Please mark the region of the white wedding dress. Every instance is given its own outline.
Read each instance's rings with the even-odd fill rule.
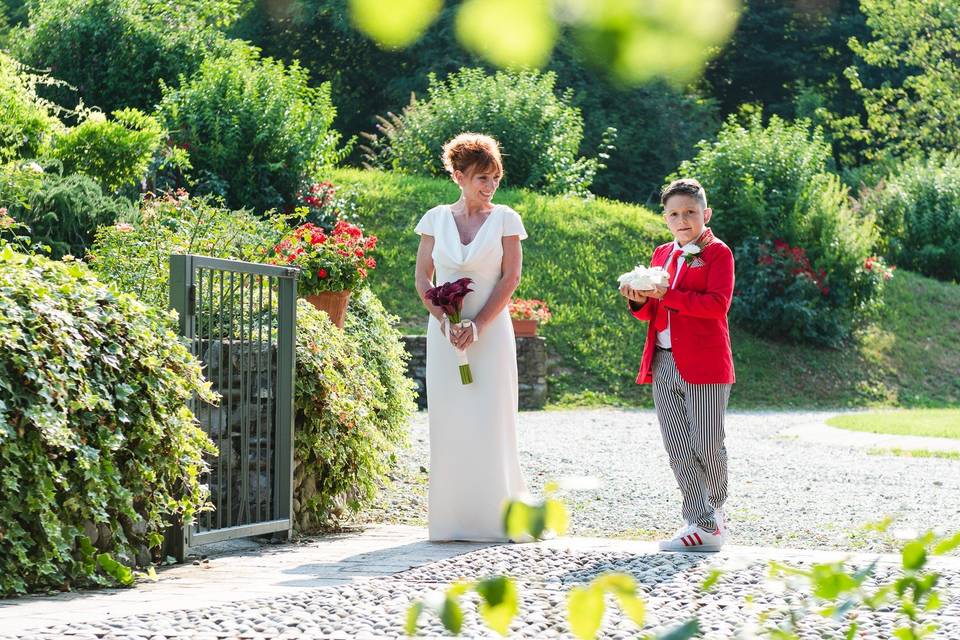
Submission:
[[[430,315],[427,337],[426,383],[430,433],[429,512],[429,540],[505,541],[502,518],[505,501],[525,496],[527,489],[519,466],[516,431],[518,399],[515,337],[507,308],[485,327],[478,341],[466,349],[473,377],[472,384],[461,384],[455,349],[441,333],[438,321]],[[462,245],[450,205],[442,205],[429,210],[415,227],[418,234],[434,236],[433,258],[437,285],[467,276],[473,280],[473,291],[464,298],[462,318],[473,318],[481,310],[502,275],[502,236],[518,235],[521,240],[528,237],[518,214],[508,206],[496,205],[470,244]]]

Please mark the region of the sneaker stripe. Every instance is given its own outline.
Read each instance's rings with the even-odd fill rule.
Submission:
[[[703,545],[703,542],[698,533],[694,532],[693,535],[696,539],[698,545]]]
[[[690,544],[688,541],[686,536],[682,537],[681,538],[682,543],[683,541],[684,546],[690,546]]]

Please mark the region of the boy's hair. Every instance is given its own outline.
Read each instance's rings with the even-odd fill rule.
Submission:
[[[707,207],[707,201],[705,191],[701,184],[696,179],[690,178],[682,178],[673,181],[662,189],[660,197],[661,205],[665,205],[667,201],[671,196],[678,195],[684,195],[696,198],[705,210]]]

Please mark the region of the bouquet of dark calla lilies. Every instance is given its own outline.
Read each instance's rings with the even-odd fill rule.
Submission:
[[[433,304],[443,310],[451,324],[459,326],[469,326],[469,323],[463,323],[461,317],[461,311],[464,297],[473,290],[469,287],[473,282],[471,278],[464,277],[454,281],[445,283],[427,290],[424,295]],[[459,362],[459,370],[462,384],[469,384],[473,382],[472,373],[464,350],[456,349]]]

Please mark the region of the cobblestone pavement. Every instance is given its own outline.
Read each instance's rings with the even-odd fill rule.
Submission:
[[[700,621],[703,637],[712,640],[750,636],[762,611],[773,612],[770,621],[782,620],[784,612],[799,605],[794,592],[769,579],[769,560],[789,560],[798,567],[808,567],[811,562],[835,561],[833,556],[734,547],[714,555],[656,553],[650,544],[622,541],[562,539],[537,544],[488,546],[391,575],[313,589],[289,589],[279,595],[201,607],[54,625],[30,630],[17,637],[50,640],[57,638],[132,638],[156,640],[174,638],[401,638],[409,604],[462,579],[474,579],[498,574],[511,576],[517,581],[521,605],[509,636],[519,638],[572,638],[563,616],[567,591],[605,572],[624,572],[634,577],[647,606],[647,624],[641,631],[614,606],[608,607],[599,638],[634,638],[643,631],[668,629],[695,617]],[[934,638],[960,638],[960,562],[947,558],[939,569],[945,605],[934,620],[941,626]],[[857,616],[861,638],[889,638],[901,620],[889,609]],[[801,638],[838,637],[844,624],[810,613],[800,621]],[[497,637],[478,620],[475,596],[464,599],[464,637]],[[878,563],[871,586],[896,575],[896,556],[885,556]],[[420,633],[425,638],[445,635],[436,616],[424,613]],[[714,568],[724,571],[719,582],[709,593],[699,588]],[[850,567],[863,568],[874,558],[861,554],[851,559]]]
[[[726,424],[730,479],[727,515],[731,522],[732,544],[818,549],[889,551],[897,549],[897,538],[864,531],[862,526],[889,516],[895,518],[893,530],[922,531],[933,528],[951,533],[960,529],[960,459],[879,455],[872,446],[857,446],[865,434],[842,432],[849,435],[824,444],[793,435],[805,425],[820,425],[834,413],[810,412],[731,413]],[[598,409],[520,413],[519,436],[521,464],[531,490],[537,492],[548,481],[570,476],[593,476],[600,481],[595,489],[570,493],[565,499],[571,511],[571,534],[653,540],[673,533],[680,524],[680,496],[663,449],[655,414],[649,410]],[[403,469],[375,509],[363,515],[371,521],[423,525],[427,518],[426,494],[429,460],[427,413],[421,412],[413,420]]]
[[[807,424],[822,424],[825,413],[731,413],[727,425],[731,486],[728,510],[733,526],[731,545],[715,555],[657,553],[650,540],[673,531],[678,523],[679,499],[651,411],[605,409],[523,413],[520,422],[521,462],[532,489],[565,476],[596,476],[600,486],[571,492],[564,497],[572,511],[572,537],[525,545],[433,544],[425,542],[426,490],[428,455],[426,414],[418,414],[411,426],[411,446],[395,483],[365,520],[406,524],[372,524],[362,531],[261,548],[250,541],[225,554],[212,549],[210,562],[161,570],[159,581],[129,590],[110,590],[0,601],[0,638],[114,638],[399,638],[409,604],[458,580],[505,574],[517,579],[522,605],[510,633],[516,638],[572,638],[563,617],[567,590],[609,570],[628,573],[636,579],[648,608],[647,630],[675,625],[697,616],[708,640],[750,636],[760,613],[797,605],[796,594],[768,576],[771,559],[800,565],[848,558],[853,567],[864,567],[880,557],[872,584],[895,577],[900,556],[877,554],[897,548],[895,537],[868,533],[860,526],[890,514],[903,531],[955,530],[960,522],[960,459],[910,458],[874,454],[854,438],[824,444],[790,435]],[[935,559],[944,605],[935,616],[940,629],[934,637],[960,640],[960,558],[955,555]],[[859,615],[860,638],[891,638],[896,615],[889,609]],[[614,607],[609,607],[600,638],[633,638],[641,632]],[[830,637],[839,633],[838,622],[810,614],[802,621],[800,638]],[[466,597],[464,637],[496,637],[478,621],[474,601]],[[425,613],[420,633],[424,638],[445,635],[437,618]],[[710,593],[699,588],[715,567],[725,573]]]

